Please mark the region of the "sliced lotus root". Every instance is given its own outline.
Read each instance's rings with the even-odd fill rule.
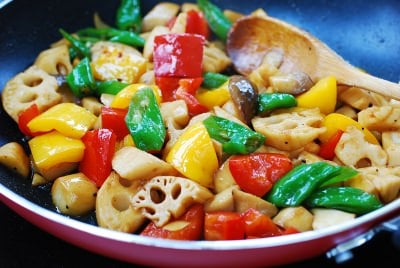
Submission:
[[[43,111],[61,102],[62,96],[58,91],[58,86],[56,78],[48,74],[36,66],[32,66],[23,72],[18,74],[8,82],[2,92],[2,103],[5,111],[12,117],[14,121],[18,122],[18,115],[23,111],[34,103],[38,106],[39,111]]]
[[[96,201],[96,217],[98,225],[105,228],[128,233],[132,233],[142,226],[146,219],[139,210],[136,210],[130,203],[130,199],[142,186],[142,182],[139,180],[130,181],[123,179],[115,172],[111,172],[109,176],[98,191]]]
[[[153,221],[156,225],[160,227],[166,224],[172,217],[177,218],[183,214],[189,206],[195,203],[199,203],[204,204],[206,200],[212,198],[213,194],[206,188],[191,180],[185,178],[172,176],[156,176],[145,184],[144,188],[139,191],[130,199],[133,206],[142,210],[143,215]]]

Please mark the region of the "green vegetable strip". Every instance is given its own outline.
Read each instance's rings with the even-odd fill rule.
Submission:
[[[137,47],[143,47],[146,41],[138,34],[134,32],[125,30],[121,30],[112,28],[96,28],[88,27],[78,31],[77,34],[80,38],[87,38],[89,37],[94,38],[98,38],[102,40],[108,40],[114,42],[118,42],[129,45]]]
[[[342,168],[341,166],[334,166],[325,162],[317,162],[310,164],[303,164],[299,165],[294,168],[275,183],[270,191],[266,196],[265,199],[279,207],[298,206],[308,197],[324,182],[340,173]]]
[[[225,41],[227,38],[228,33],[232,25],[232,24],[228,18],[224,15],[221,9],[207,0],[197,0],[197,4],[200,9],[204,14],[209,26],[214,33],[215,33],[217,37]]]
[[[203,74],[203,81],[201,85],[203,88],[210,89],[214,89],[219,87],[227,81],[228,81],[229,77],[225,75],[218,73],[211,72],[207,72]]]
[[[258,113],[263,113],[274,110],[274,109],[283,108],[288,108],[297,106],[297,101],[295,97],[293,95],[284,93],[261,93],[263,94],[259,94],[258,99]]]
[[[74,95],[80,98],[93,94],[96,87],[96,83],[91,69],[89,58],[86,57],[80,61],[78,65],[73,68],[70,74],[67,75],[66,80],[70,88]]]
[[[154,94],[151,88],[145,88],[140,90],[132,97],[127,114],[125,118],[125,121],[134,141],[136,147],[145,151],[159,151],[163,146],[166,135],[166,129]]]
[[[342,166],[340,170],[339,169],[339,174],[338,174],[335,176],[322,183],[320,187],[324,187],[332,184],[342,182],[347,180],[353,177],[359,173],[354,169],[350,167]]]
[[[307,206],[312,207],[322,207],[336,209],[348,212],[357,214],[358,215],[367,213],[377,209],[384,205],[372,194],[370,194],[360,189],[351,187],[328,187],[330,188],[321,189],[310,196],[305,202]]]
[[[226,119],[216,116],[211,116],[204,120],[203,122],[211,138],[215,139],[222,144],[223,151],[229,154],[247,154],[253,152],[257,149],[263,144],[264,144],[265,138],[264,136],[242,125]]]
[[[115,95],[119,92],[124,88],[129,85],[129,84],[117,81],[118,80],[111,80],[109,81],[97,81],[96,84],[96,94],[99,96],[104,93],[106,94],[110,94]]]
[[[120,5],[117,10],[116,17],[116,24],[119,29],[126,30],[132,30],[137,33],[140,33],[142,25],[141,8],[140,4],[140,0],[122,0],[121,4]]]
[[[83,43],[82,42],[66,32],[65,30],[61,29],[59,29],[60,32],[65,39],[71,43],[72,47],[75,51],[77,55],[84,57],[90,57],[90,49]]]

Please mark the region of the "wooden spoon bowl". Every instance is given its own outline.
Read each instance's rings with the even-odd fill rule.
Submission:
[[[238,20],[233,26],[228,34],[227,43],[227,51],[231,59],[236,70],[243,75],[248,75],[261,64],[266,53],[272,49],[281,49],[286,57],[280,68],[285,71],[298,70],[303,72],[309,75],[311,79],[315,82],[324,77],[331,75],[336,77],[338,84],[358,87],[375,92],[394,99],[400,100],[400,84],[395,83],[372,76],[351,65],[321,41],[307,32],[292,25],[278,19],[267,16],[253,16],[244,17]]]

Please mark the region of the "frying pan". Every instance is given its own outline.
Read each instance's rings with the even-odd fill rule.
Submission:
[[[331,227],[321,230],[279,237],[238,241],[202,241],[182,242],[149,238],[102,229],[95,226],[95,218],[93,214],[83,217],[72,218],[59,215],[52,204],[48,186],[32,187],[29,180],[20,177],[0,165],[0,200],[30,222],[57,237],[87,250],[123,261],[149,266],[198,267],[252,267],[281,265],[295,262],[313,257],[325,252],[333,255],[358,243],[358,236],[365,240],[376,232],[388,226],[388,220],[394,218],[391,223],[395,223],[400,211],[400,199],[380,209],[345,224]],[[308,31],[326,43],[346,60],[376,76],[395,82],[400,81],[400,3],[396,0],[311,1],[279,0],[268,0],[224,1],[212,0],[218,6],[246,13],[262,6],[270,15],[284,20]],[[0,89],[17,73],[26,69],[33,61],[41,50],[48,48],[49,44],[59,39],[58,29],[62,27],[69,32],[91,25],[93,15],[96,10],[107,23],[113,24],[115,11],[119,2],[114,0],[103,1],[89,0],[60,0],[38,1],[19,0],[11,1],[0,10]],[[23,141],[23,137],[19,132],[16,125],[1,107],[0,112],[0,145],[13,141]],[[142,2],[143,12],[147,12],[157,1],[147,0]]]

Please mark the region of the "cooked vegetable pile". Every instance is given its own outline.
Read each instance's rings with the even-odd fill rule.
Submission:
[[[183,240],[227,240],[269,237],[321,229],[346,222],[377,209],[400,197],[400,106],[398,102],[360,88],[338,85],[334,76],[323,77],[314,82],[302,70],[283,68],[286,57],[278,47],[265,51],[261,64],[245,74],[236,69],[227,48],[235,23],[248,16],[268,17],[266,11],[259,9],[250,14],[222,9],[208,0],[181,4],[162,2],[153,7],[147,14],[143,14],[139,0],[121,0],[112,25],[107,24],[95,13],[93,26],[68,32],[60,27],[60,39],[39,54],[33,64],[8,82],[2,92],[3,108],[17,124],[27,140],[29,151],[25,151],[17,141],[6,144],[0,148],[0,162],[33,181],[32,187],[50,183],[53,203],[60,213],[73,217],[95,212],[98,225],[104,228],[147,236]]]

